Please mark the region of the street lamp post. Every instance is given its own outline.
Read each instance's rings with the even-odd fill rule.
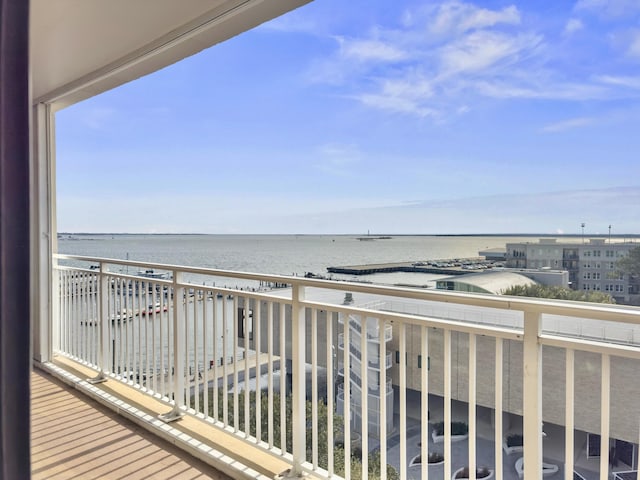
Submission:
[[[608,226],[609,234],[609,244],[611,244],[611,231],[612,225],[610,225]]]
[[[581,223],[582,233],[582,242],[584,245],[584,233],[585,223],[583,222]]]

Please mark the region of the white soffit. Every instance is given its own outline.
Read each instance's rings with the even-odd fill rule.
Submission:
[[[164,67],[261,24],[311,1],[307,0],[31,0],[31,72],[34,103],[53,103],[60,108],[98,94]]]

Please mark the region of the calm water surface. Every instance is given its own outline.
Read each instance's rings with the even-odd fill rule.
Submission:
[[[60,239],[58,243],[60,253],[123,259],[251,272],[290,275],[303,275],[306,271],[324,275],[328,266],[338,266],[478,256],[478,251],[487,248],[504,247],[506,242],[523,240],[534,241],[532,237],[488,237],[478,236],[464,237],[402,236],[361,242],[357,236],[305,235],[71,235]]]

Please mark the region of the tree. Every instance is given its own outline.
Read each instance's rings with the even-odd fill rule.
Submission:
[[[335,473],[343,477],[345,473],[345,455],[344,448],[339,445],[330,446],[328,440],[328,410],[325,402],[319,399],[317,401],[318,421],[318,463],[321,468],[328,468],[328,448],[332,448],[334,456],[334,467]],[[280,393],[273,392],[273,444],[278,448],[281,444],[280,403]],[[261,423],[261,441],[268,442],[268,405],[269,399],[266,392],[260,392]],[[292,440],[292,407],[291,396],[286,396],[285,401],[286,437],[286,448],[289,452],[293,449]],[[368,458],[369,478],[380,478],[381,465],[379,452],[371,452]],[[312,457],[312,429],[310,423],[313,405],[311,401],[306,401],[306,418],[309,423],[306,433],[307,459]],[[250,434],[255,437],[257,433],[256,416],[256,392],[250,392],[249,407]],[[351,478],[362,478],[362,464],[356,449],[352,449],[350,461]],[[245,427],[244,391],[238,393],[238,428],[243,431]],[[343,417],[334,414],[333,419],[334,439],[341,438],[343,427]],[[227,398],[228,402],[228,424],[233,425],[234,421],[233,394],[229,393]],[[218,389],[218,418],[223,420],[223,391]],[[387,479],[392,480],[400,479],[398,473],[391,465],[387,465]],[[213,389],[209,388],[208,412],[213,412]],[[204,406],[203,395],[200,392],[200,404],[201,414]]]
[[[640,246],[634,248],[629,251],[628,255],[621,258],[616,262],[616,269],[620,272],[626,274],[630,276],[640,276]]]
[[[536,284],[534,285],[517,285],[509,288],[501,293],[505,295],[519,296],[577,301],[599,303],[615,303],[615,300],[608,294],[597,291],[578,291],[563,287],[555,286],[549,286]]]

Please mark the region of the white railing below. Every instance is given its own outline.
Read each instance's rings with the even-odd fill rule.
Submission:
[[[523,433],[524,478],[542,478],[544,464],[559,464],[566,480],[571,480],[577,463],[590,468],[597,479],[607,480],[612,471],[609,447],[600,449],[598,463],[581,457],[579,435],[598,432],[602,446],[614,438],[636,447],[640,433],[640,390],[637,376],[640,347],[625,333],[623,342],[599,335],[573,335],[569,322],[609,322],[625,331],[640,326],[640,310],[626,307],[418,290],[105,259],[58,255],[56,261],[58,310],[53,327],[56,351],[99,369],[96,381],[106,377],[128,383],[148,394],[162,398],[168,403],[167,421],[198,413],[257,446],[290,461],[293,475],[305,471],[323,477],[367,477],[367,469],[392,463],[401,478],[426,478],[430,471],[447,479],[459,468],[489,467],[498,480],[515,477],[502,444],[509,431]],[[461,458],[451,446],[455,420],[464,420],[468,429],[468,453]],[[426,460],[430,451],[440,451],[445,458],[437,473],[426,463],[411,467],[408,462],[419,453]],[[347,459],[357,452],[377,452],[377,456],[360,455],[360,461],[343,470],[333,445],[337,443]],[[563,438],[548,436],[544,443],[559,442],[560,449],[542,447],[542,422],[558,426]],[[228,284],[289,285],[291,289],[228,288],[219,279],[228,278]],[[369,358],[367,342],[381,333],[386,341],[376,343],[377,358]],[[431,431],[438,420],[444,421],[442,444],[436,443]],[[335,302],[314,300],[314,291],[335,292]],[[386,393],[361,391],[362,385],[386,385]],[[363,318],[373,336],[354,333]],[[546,319],[559,327],[560,335],[542,328]],[[358,362],[351,358],[353,341],[360,345]],[[154,272],[153,277],[126,273],[128,269]],[[390,369],[374,369],[382,357]],[[490,423],[477,412],[492,411]],[[370,475],[388,478],[385,468]],[[343,305],[346,292],[355,303]],[[339,397],[340,416],[335,408]]]

